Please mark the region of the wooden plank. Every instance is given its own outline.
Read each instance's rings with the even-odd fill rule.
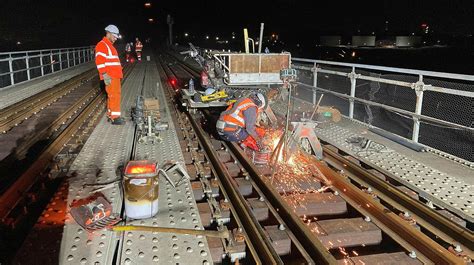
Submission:
[[[278,255],[282,256],[290,254],[291,250],[291,241],[288,234],[287,234],[286,230],[280,230],[277,225],[273,226],[268,226],[264,227],[265,231],[269,238],[271,242],[271,243]]]
[[[250,181],[245,179],[246,178],[235,178],[236,183],[238,187],[239,192],[245,197],[251,195],[253,191],[253,187]]]
[[[210,250],[213,261],[216,264],[221,264],[224,253],[224,247],[222,243],[222,240],[218,238],[214,238],[208,237],[207,240],[208,245]]]
[[[282,54],[280,55],[262,55],[261,58],[261,72],[264,73],[278,73],[283,69],[289,68],[289,55]]]
[[[256,218],[259,221],[263,221],[268,219],[269,217],[269,211],[267,206],[265,202],[263,201],[261,201],[257,198],[249,198],[247,201],[251,209],[253,214]]]
[[[230,73],[258,73],[259,67],[259,61],[258,55],[244,55],[234,54],[229,56],[231,57],[230,64]]]
[[[329,215],[342,214],[347,212],[347,205],[345,201],[340,197],[328,192],[323,193],[312,193],[292,195],[284,196],[285,201],[294,209],[295,213],[301,216],[314,216]]]
[[[208,203],[207,202],[203,202],[201,203],[197,203],[197,206],[202,224],[204,227],[208,227],[211,225],[212,221],[212,215],[211,210]]]
[[[299,178],[299,176],[295,176],[290,179],[286,179],[274,178],[272,185],[280,194],[302,193],[305,192],[315,191],[321,188],[321,183],[314,178],[313,177]]]
[[[357,246],[378,245],[382,240],[382,234],[379,228],[371,222],[367,222],[361,218],[351,218],[349,219],[337,219],[317,221],[309,224],[311,231],[316,234],[323,244],[325,246],[330,249],[341,247],[352,247]]]

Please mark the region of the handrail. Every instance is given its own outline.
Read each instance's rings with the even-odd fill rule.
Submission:
[[[28,53],[40,52],[56,50],[66,50],[77,49],[94,48],[94,46],[81,46],[79,47],[72,47],[66,48],[68,47],[62,48],[42,49],[38,50],[26,50],[20,51],[4,52],[0,52],[0,56],[5,55],[11,54]]]
[[[349,110],[349,118],[354,120],[354,112],[355,102],[361,103],[367,106],[377,106],[393,112],[406,115],[413,120],[413,131],[411,139],[414,142],[418,142],[420,126],[420,122],[423,120],[441,125],[473,132],[474,128],[470,125],[465,125],[440,119],[422,114],[424,92],[427,91],[461,97],[474,98],[474,91],[466,90],[459,90],[441,86],[437,84],[433,85],[426,81],[426,77],[441,79],[449,79],[449,82],[458,81],[464,84],[474,81],[474,75],[461,74],[419,70],[380,66],[348,63],[319,60],[299,58],[292,58],[292,66],[296,69],[304,70],[312,72],[313,84],[310,85],[301,83],[299,84],[313,91],[313,104],[315,104],[316,98],[316,91],[333,94],[334,95],[348,100]],[[398,86],[405,87],[414,91],[415,110],[413,111],[398,108],[384,104],[357,97],[356,94],[358,80],[363,80]],[[333,88],[322,87],[318,85],[318,74],[322,73],[348,78],[350,82],[350,88],[348,94],[339,93],[331,90]],[[408,76],[417,77],[415,80],[407,81],[392,79],[386,76],[376,77],[366,74],[362,70],[373,70],[382,71],[386,73],[392,73],[403,74]],[[344,71],[332,69],[327,69],[329,66],[340,66],[349,68]]]
[[[94,60],[94,46],[81,46],[83,47],[59,48],[24,51],[4,52],[0,52],[0,62],[8,62],[8,68],[2,72],[0,72],[0,90],[23,82],[32,80],[50,74],[55,73],[74,66]],[[37,69],[40,69],[41,71],[32,72]],[[19,63],[20,67],[14,67],[18,64]],[[27,76],[20,75],[20,73],[23,73]],[[33,67],[29,65],[34,64]]]
[[[353,67],[361,69],[377,70],[384,71],[400,73],[404,74],[419,75],[435,77],[440,78],[455,79],[469,81],[474,81],[474,75],[460,74],[441,72],[421,70],[412,69],[380,66],[372,65],[358,64],[338,62],[319,60],[300,58],[292,58],[292,61],[315,63],[321,64],[338,66]]]

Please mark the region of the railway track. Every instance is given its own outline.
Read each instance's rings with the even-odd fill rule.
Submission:
[[[214,263],[233,263],[239,261],[244,264],[372,264],[380,263],[403,264],[464,264],[472,255],[472,231],[456,225],[446,218],[441,218],[419,201],[399,193],[396,188],[375,179],[381,176],[373,170],[367,171],[366,166],[351,159],[328,143],[324,143],[325,161],[317,161],[312,156],[301,154],[293,159],[299,163],[277,165],[273,168],[255,165],[247,152],[234,143],[227,143],[216,139],[212,129],[216,116],[212,111],[190,112],[181,110],[176,94],[182,84],[192,77],[196,77],[198,72],[168,56],[163,56],[157,64],[168,101],[173,107],[171,114],[183,154],[187,171],[192,178],[192,193],[196,201],[203,226],[210,230],[229,229],[232,237],[226,240],[208,238],[208,243]],[[41,178],[45,179],[44,168],[60,169],[72,161],[103,111],[104,97],[99,95],[86,104],[81,112],[72,117],[73,122],[67,124],[55,134],[54,140],[27,171],[29,176],[22,175],[22,190],[41,190]],[[464,250],[459,252],[447,249],[457,244]],[[15,208],[9,209],[8,216],[19,212]],[[23,192],[20,201],[29,198],[27,193]],[[173,84],[167,81],[179,79],[183,81]],[[320,181],[323,174],[330,182]],[[2,205],[10,205],[8,201],[0,201]],[[51,159],[58,154],[51,167]],[[28,187],[33,180],[36,184]],[[17,128],[13,127],[7,134]]]
[[[303,175],[300,179],[294,175],[281,179],[280,183],[275,183],[268,168],[257,167],[250,162],[248,156],[236,145],[223,143],[212,138],[212,132],[205,132],[201,127],[203,123],[208,127],[212,127],[211,115],[207,113],[192,115],[188,113],[188,118],[213,166],[222,169],[219,175],[223,189],[240,191],[230,203],[237,205],[242,204],[249,206],[261,229],[255,229],[263,237],[262,231],[268,224],[287,227],[288,237],[291,242],[293,253],[278,252],[280,259],[275,258],[272,262],[280,262],[289,256],[304,260],[308,263],[317,262],[332,264],[337,261],[351,263],[367,261],[371,262],[387,260],[396,260],[410,264],[430,263],[441,264],[461,264],[470,258],[472,246],[472,231],[455,225],[447,219],[428,211],[418,204],[404,197],[389,187],[383,189],[372,183],[363,187],[347,174],[342,175],[336,172],[341,165],[346,173],[351,169],[354,176],[364,177],[362,171],[346,161],[333,162],[342,155],[328,153],[331,147],[325,146],[326,161],[322,163],[307,157],[307,164],[317,165],[317,170],[330,180],[331,185],[327,186],[316,180]],[[196,72],[182,65],[162,63],[170,69],[163,69],[169,78],[196,77]],[[457,243],[465,250],[462,255],[448,251],[447,246]],[[399,195],[404,201],[399,201],[399,205],[389,207],[383,206],[398,199]],[[410,214],[400,217],[400,205]],[[268,248],[274,247],[268,241],[264,239],[260,242]],[[368,187],[377,187],[376,191],[367,192]],[[256,201],[265,207],[254,208]],[[428,233],[425,230],[427,226],[432,226]],[[270,250],[265,256],[272,256]],[[252,238],[251,243],[258,242]],[[437,218],[433,223],[431,218]]]
[[[96,76],[96,71],[92,69],[68,80],[54,87],[41,92],[32,97],[23,100],[17,103],[0,110],[0,132],[5,133],[14,127],[19,125],[24,121],[48,107],[52,104],[81,86],[84,83],[89,81]]]
[[[13,139],[21,139],[21,143],[5,158],[0,162],[2,173],[0,203],[0,227],[4,236],[0,242],[0,246],[5,246],[0,253],[8,258],[18,246],[41,212],[46,202],[50,200],[67,170],[69,164],[80,150],[82,146],[104,112],[106,97],[100,87],[97,79],[90,76],[92,72],[89,71],[60,86],[39,95],[16,104],[3,111],[2,115],[13,117],[29,117],[0,136],[0,141],[4,142]],[[125,68],[125,79],[131,71],[131,66]],[[28,153],[25,159],[19,158],[21,153]],[[25,129],[31,127],[30,123],[35,125],[32,132]],[[43,106],[42,108],[30,107],[36,104]],[[12,167],[22,169],[13,171]]]

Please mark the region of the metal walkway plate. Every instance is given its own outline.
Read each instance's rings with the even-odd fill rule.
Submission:
[[[120,264],[127,264],[213,264],[206,238],[201,236],[183,235],[177,235],[166,233],[158,233],[134,231],[124,233],[121,244],[121,251]],[[204,229],[201,222],[197,205],[194,199],[191,185],[189,180],[183,181],[176,189],[161,176],[159,182],[159,200],[158,213],[152,218],[140,220],[127,220],[127,224],[132,225],[162,226],[175,228]],[[160,133],[163,142],[152,144],[138,143],[135,152],[135,159],[147,159],[157,161],[160,166],[166,161],[176,161],[180,162],[184,160],[166,99],[161,83],[157,67],[151,62],[153,66],[149,68],[145,81],[145,88],[144,93],[145,97],[157,97],[160,102],[160,114],[162,122],[167,122],[169,126],[168,130]],[[171,177],[175,182],[182,177],[172,175]]]
[[[111,125],[104,115],[71,167],[70,172],[76,172],[75,176],[69,179],[69,192],[67,202],[69,206],[73,200],[88,197],[94,187],[83,187],[87,183],[103,183],[116,179],[116,169],[130,159],[134,133],[134,124],[130,121],[121,126]],[[112,264],[118,241],[117,233],[104,230],[87,233],[68,215],[62,236],[59,264]],[[122,96],[121,111],[128,117],[133,100],[141,91],[142,84],[146,69],[146,65],[140,63],[132,71],[122,86]],[[115,187],[102,192],[112,204],[115,213],[120,213],[122,206],[121,192],[117,185]]]

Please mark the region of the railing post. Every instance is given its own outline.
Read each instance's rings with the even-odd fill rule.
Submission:
[[[12,54],[9,54],[9,67],[10,75],[11,85],[14,85],[14,78],[13,67],[12,60],[13,62]]]
[[[40,64],[41,72],[41,76],[44,76],[44,68],[43,57],[43,53],[44,52],[40,51]]]
[[[316,104],[316,100],[317,96],[316,89],[315,89],[317,86],[317,77],[318,73],[317,64],[318,63],[314,62],[313,71],[313,86],[314,88],[312,92],[313,93],[312,97],[312,101],[313,105]]]
[[[352,67],[352,72],[348,75],[350,79],[351,83],[351,87],[350,94],[351,98],[349,100],[349,118],[353,119],[354,113],[354,101],[353,97],[355,97],[356,79],[355,67]]]
[[[62,50],[63,49],[59,50],[59,58],[60,70],[63,70],[62,62],[63,64],[62,57]]]
[[[26,64],[27,80],[30,80],[31,78],[29,67],[29,57],[28,52],[26,52],[26,56],[25,60]]]
[[[425,84],[423,82],[423,75],[419,75],[419,81],[413,84],[417,98],[416,99],[415,114],[420,115],[422,111],[423,97]],[[413,128],[412,139],[414,142],[418,142],[419,136],[420,123],[420,119],[419,118],[414,116],[413,119]]]
[[[74,65],[73,63],[74,67],[76,64],[76,52],[74,48],[73,50],[73,61]]]
[[[68,69],[70,66],[70,52],[68,48],[67,50],[67,61]]]
[[[55,72],[54,71],[53,58],[53,52],[54,51],[50,50],[50,59],[51,73]]]

